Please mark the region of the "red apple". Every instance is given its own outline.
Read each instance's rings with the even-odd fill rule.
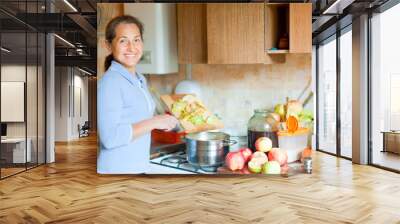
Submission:
[[[244,166],[244,168],[240,171],[242,175],[243,174],[251,174],[250,170],[249,170],[248,166]]]
[[[242,153],[242,155],[245,160],[245,162],[248,162],[249,161],[252,154],[252,150],[248,148],[240,148],[238,151]]]
[[[251,157],[251,160],[249,160],[254,162],[252,163],[256,163],[260,165],[261,165],[267,162],[268,160],[268,159],[267,155],[263,152],[258,151],[254,153],[253,153]]]
[[[276,161],[282,166],[284,166],[286,163],[287,165],[288,157],[286,150],[283,150],[279,148],[272,148],[268,153],[268,160],[271,161]]]
[[[272,142],[270,138],[266,137],[261,137],[257,139],[255,143],[256,150],[258,151],[265,152],[269,152],[267,151],[271,150],[272,146]]]
[[[226,167],[232,171],[239,170],[243,169],[243,168],[245,164],[245,160],[241,152],[229,152],[226,157],[225,159]]]

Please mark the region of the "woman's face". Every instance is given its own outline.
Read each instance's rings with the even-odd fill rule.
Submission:
[[[134,71],[136,65],[139,61],[143,53],[143,44],[141,36],[140,31],[136,24],[126,24],[122,23],[117,26],[115,30],[115,37],[112,41],[111,46],[109,46],[115,60],[116,60],[131,71]]]

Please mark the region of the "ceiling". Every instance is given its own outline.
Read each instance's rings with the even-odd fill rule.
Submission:
[[[2,52],[2,60],[23,60],[23,62],[32,55],[36,55],[36,51],[43,49],[44,44],[37,40],[43,40],[35,33],[49,32],[53,32],[73,45],[66,43],[59,38],[55,38],[56,65],[70,65],[82,67],[96,74],[97,43],[96,38],[97,17],[96,6],[96,2],[152,2],[150,1],[106,0],[11,0],[0,0],[0,27],[2,31],[1,44],[12,51],[6,54]],[[312,2],[313,6],[313,15],[312,19],[313,27],[313,42],[317,43],[335,33],[338,28],[351,24],[352,18],[367,10],[375,8],[387,2],[387,0],[276,0],[268,0],[264,2]],[[21,33],[27,33],[27,35],[21,35]],[[253,2],[260,2],[259,0]]]
[[[13,63],[25,63],[25,61],[36,63],[37,51],[44,50],[44,37],[42,33],[47,32],[52,32],[72,44],[68,44],[56,36],[55,40],[56,67],[58,65],[78,66],[96,75],[96,47],[97,49],[96,32],[97,21],[96,18],[96,0],[68,0],[66,4],[65,0],[47,0],[47,6],[45,0],[0,0],[0,7],[1,45],[12,51],[7,53],[2,50],[2,61]],[[48,13],[51,9],[52,13]],[[67,4],[68,2],[72,7]]]
[[[313,22],[312,26],[313,34],[313,43],[315,44],[319,43],[324,40],[336,33],[337,30],[340,30],[351,24],[354,17],[358,17],[360,15],[369,11],[373,11],[389,1],[390,0],[323,0],[314,0],[313,3]]]

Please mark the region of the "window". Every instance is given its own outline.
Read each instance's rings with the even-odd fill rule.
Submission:
[[[45,34],[41,32],[10,15],[0,11],[0,16],[4,20],[0,29],[0,44],[1,48],[0,67],[0,86],[2,102],[0,106],[0,110],[3,115],[1,119],[2,129],[2,142],[0,145],[0,178],[4,178],[37,166],[41,164],[45,163],[45,60],[46,56],[45,47]],[[6,6],[18,11],[18,16],[24,16],[28,13],[39,13],[43,9],[40,7],[46,3],[43,1],[2,1],[2,6]],[[13,110],[9,108],[18,108]]]
[[[372,123],[371,127],[372,139],[372,164],[381,166],[397,170],[400,170],[400,133],[394,131],[400,130],[400,102],[398,98],[400,94],[400,66],[398,54],[400,51],[400,46],[398,42],[400,38],[400,33],[397,28],[400,20],[400,6],[399,4],[379,14],[375,14],[371,20],[371,28],[372,52],[371,56],[372,62],[371,85],[371,119]]]
[[[318,51],[318,98],[318,147],[320,150],[332,153],[336,153],[336,106],[336,42],[335,37],[334,39],[324,44],[319,46]]]
[[[352,35],[351,26],[347,28],[348,30],[345,29],[340,37],[340,123],[341,121],[340,130],[340,135],[341,133],[340,142],[341,143],[340,152],[341,156],[352,158],[352,94]]]

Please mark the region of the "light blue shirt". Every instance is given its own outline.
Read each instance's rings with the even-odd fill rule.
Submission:
[[[149,170],[151,132],[138,137],[132,136],[132,124],[153,117],[154,113],[155,105],[148,90],[146,80],[142,74],[133,75],[123,66],[117,62],[113,61],[111,65],[102,78],[99,83],[98,90],[98,123],[100,142],[100,148],[97,163],[97,172],[104,174],[128,174],[143,173]]]

